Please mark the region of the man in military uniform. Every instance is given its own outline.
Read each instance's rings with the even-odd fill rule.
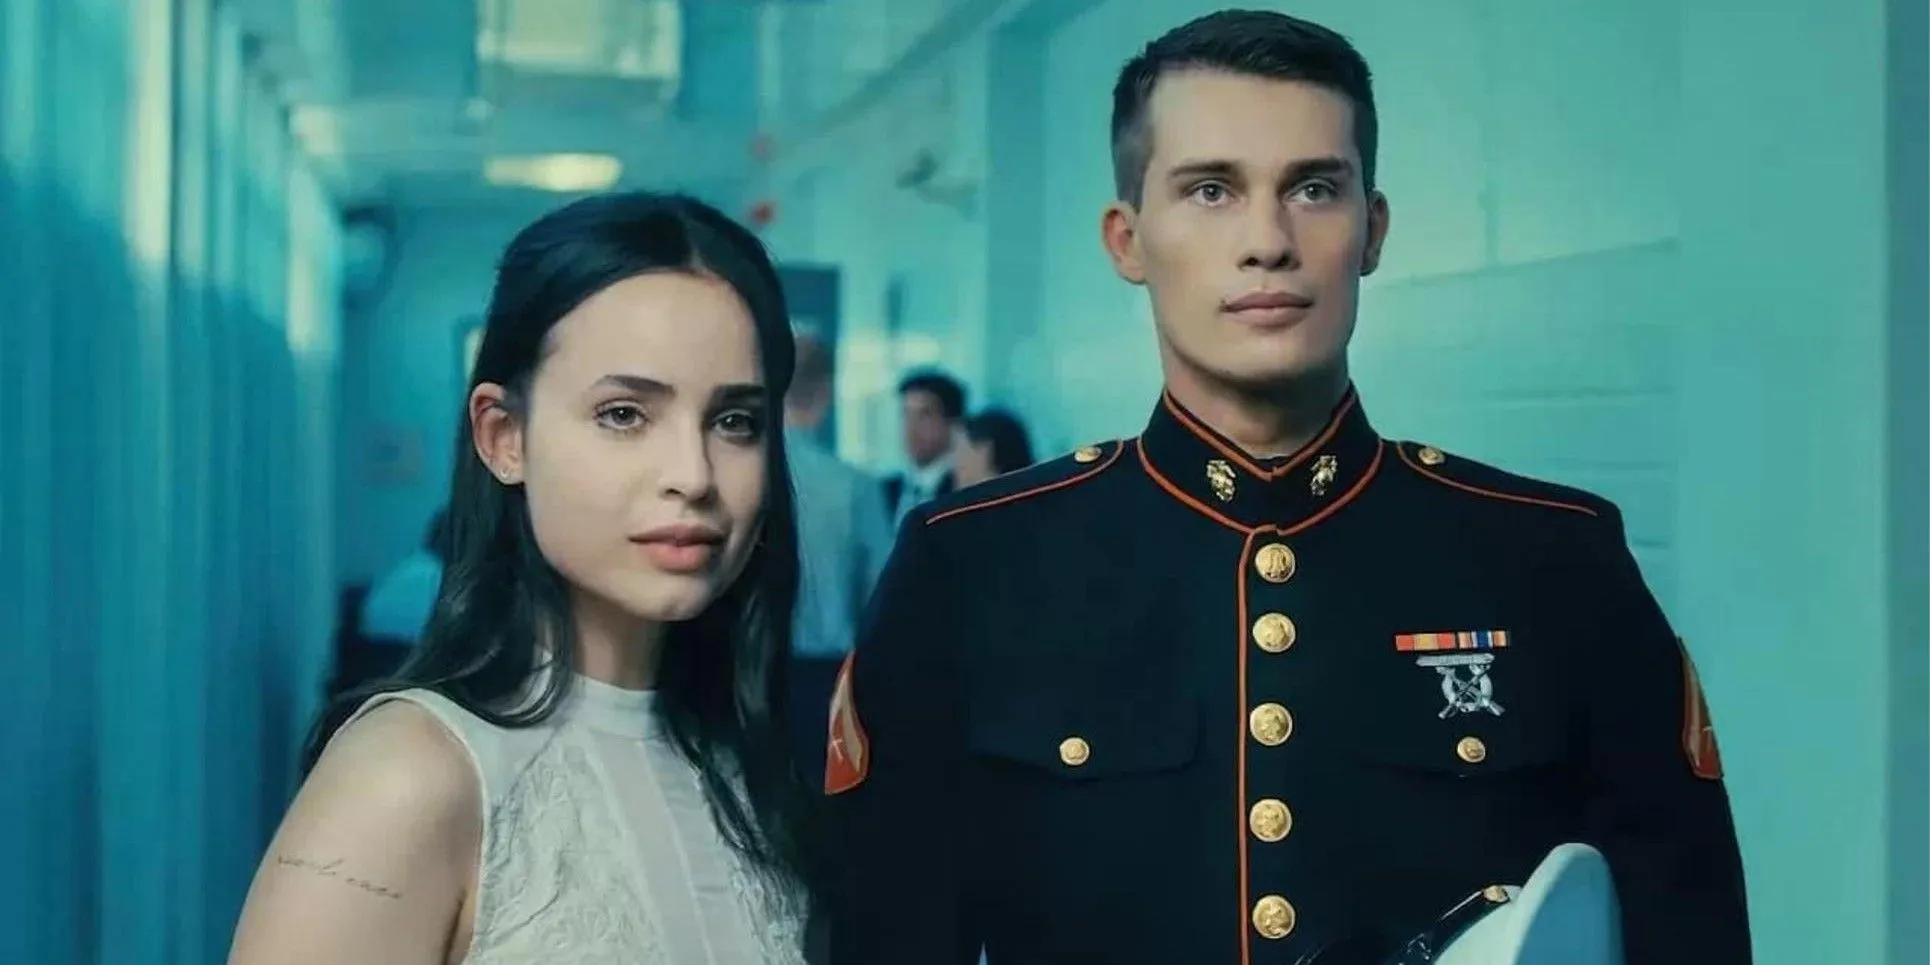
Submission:
[[[1113,133],[1119,200],[1104,214],[1103,241],[1120,275],[1151,295],[1166,385],[1143,432],[942,498],[909,517],[834,697],[826,782],[843,849],[830,933],[832,965],[969,963],[984,949],[993,965],[1091,962],[1112,965],[1288,965],[1329,948],[1388,947],[1495,885],[1519,885],[1554,847],[1574,840],[1600,849],[1617,879],[1628,962],[1733,965],[1750,960],[1742,875],[1714,741],[1690,663],[1630,556],[1617,507],[1598,497],[1378,434],[1346,374],[1360,277],[1374,270],[1388,226],[1387,202],[1374,186],[1375,117],[1366,64],[1338,34],[1277,13],[1221,12],[1169,32],[1126,66],[1115,91]]]

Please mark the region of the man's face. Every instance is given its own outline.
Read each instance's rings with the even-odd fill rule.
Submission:
[[[953,424],[947,417],[939,398],[931,392],[914,389],[902,393],[902,404],[904,443],[907,455],[914,465],[922,467],[940,458],[950,451],[953,441]]]
[[[1105,243],[1120,276],[1149,290],[1169,381],[1185,374],[1243,388],[1263,388],[1323,374],[1345,375],[1345,353],[1355,322],[1360,277],[1374,270],[1388,224],[1385,199],[1365,192],[1353,129],[1353,107],[1344,95],[1314,85],[1206,70],[1185,70],[1161,76],[1148,105],[1151,149],[1138,210],[1119,202],[1109,207],[1104,220]]]

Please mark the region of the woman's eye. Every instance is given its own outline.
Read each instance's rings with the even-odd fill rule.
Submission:
[[[617,431],[633,431],[641,427],[646,420],[643,412],[638,406],[627,404],[617,404],[605,407],[597,412],[596,420],[600,426]]]
[[[727,435],[739,438],[755,438],[762,432],[762,422],[755,414],[740,410],[724,413],[716,419],[716,426]]]

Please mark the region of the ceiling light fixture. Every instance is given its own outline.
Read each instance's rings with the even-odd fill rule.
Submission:
[[[539,156],[500,156],[488,158],[484,166],[484,178],[489,184],[500,187],[519,187],[559,193],[593,192],[607,190],[616,185],[622,174],[622,163],[611,155],[559,153]]]

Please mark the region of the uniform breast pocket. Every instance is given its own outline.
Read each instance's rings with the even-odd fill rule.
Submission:
[[[969,749],[987,770],[1000,773],[1004,779],[1062,791],[1089,785],[1152,779],[1188,767],[1197,755],[1199,739],[1198,704],[1182,694],[1164,701],[1132,704],[1099,701],[1063,705],[1048,698],[1000,707],[973,707],[968,735]]]
[[[1530,634],[1496,633],[1395,635],[1398,650],[1374,655],[1357,687],[1336,687],[1341,695],[1367,689],[1377,696],[1371,707],[1354,704],[1330,709],[1350,711],[1349,726],[1334,731],[1343,759],[1377,789],[1419,794],[1418,808],[1478,809],[1484,815],[1556,804],[1572,780],[1574,710],[1565,670],[1552,662],[1550,640]],[[1443,638],[1486,644],[1494,638],[1489,649],[1457,649],[1442,646]],[[1495,621],[1449,620],[1442,625],[1490,624]]]
[[[1094,928],[1116,933],[1142,909],[1179,901],[1172,883],[1208,880],[1195,828],[1224,826],[1226,793],[1214,785],[1202,755],[1198,703],[1188,695],[1171,694],[1158,701],[1065,700],[1047,697],[974,707],[967,734],[973,772],[965,793],[978,844],[974,854],[984,901],[1006,908],[1032,932],[1061,932],[1067,949],[1089,941]],[[1050,922],[1025,917],[1052,908]]]
[[[1079,853],[1119,849],[1126,837],[1179,816],[1195,791],[1201,734],[1197,702],[1184,694],[1156,701],[1067,700],[1048,697],[973,708],[967,738],[977,774],[972,784],[982,796],[975,810],[1020,845]]]
[[[1567,732],[1557,722],[1530,715],[1492,716],[1415,720],[1409,726],[1377,728],[1355,735],[1342,759],[1348,773],[1341,783],[1357,790],[1356,815],[1381,814],[1372,834],[1388,853],[1434,854],[1443,868],[1493,868],[1498,873],[1525,873],[1554,845],[1583,834],[1587,808],[1574,770]]]
[[[1534,779],[1562,766],[1568,757],[1567,735],[1563,727],[1521,718],[1479,718],[1471,717],[1416,720],[1406,726],[1388,725],[1366,728],[1348,741],[1350,754],[1363,765],[1477,783],[1487,780],[1509,782]]]

